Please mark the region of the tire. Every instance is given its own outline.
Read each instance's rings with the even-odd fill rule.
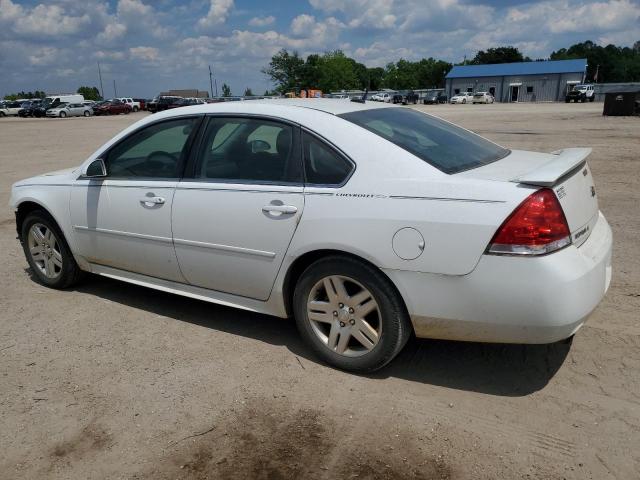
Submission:
[[[128,115],[130,112],[130,110],[129,109],[125,109],[124,113],[126,114],[124,115]]]
[[[139,108],[137,107],[133,107],[133,112],[138,112],[139,110]]]
[[[296,285],[293,298],[293,309],[298,329],[305,343],[325,362],[339,369],[361,373],[372,372],[385,366],[397,355],[407,342],[412,331],[410,320],[403,302],[394,285],[376,268],[350,257],[330,256],[315,262],[304,271]],[[358,317],[358,305],[362,308],[367,304],[369,312]],[[335,286],[342,285],[343,295],[337,295]],[[316,302],[315,312],[310,312],[309,307],[311,301]],[[333,289],[330,297],[327,288]],[[344,353],[337,353],[341,348]],[[330,342],[336,346],[330,347]]]
[[[84,111],[83,115],[86,117],[89,117],[91,115],[89,111]]]
[[[589,100],[590,102],[594,102],[595,98],[595,95],[594,95],[590,97]]]
[[[4,117],[7,115],[3,112],[0,112],[0,117]]]
[[[462,103],[462,104],[466,104],[467,103],[465,98],[464,100],[463,98]]]
[[[66,117],[66,113],[64,112],[60,112],[59,116],[60,118],[64,118]]]
[[[50,288],[61,289],[67,288],[79,282],[83,276],[83,272],[79,268],[63,235],[57,224],[49,214],[41,210],[37,210],[28,214],[22,225],[20,237],[24,252],[35,279],[39,283]],[[37,238],[32,229],[38,230],[42,236]]]

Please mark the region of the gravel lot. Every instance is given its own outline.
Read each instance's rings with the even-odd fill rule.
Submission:
[[[509,147],[545,151],[572,146],[594,147],[590,159],[601,206],[614,231],[614,277],[607,296],[571,345],[531,346],[491,345],[437,341],[414,341],[392,365],[373,376],[354,376],[322,366],[303,348],[292,322],[208,304],[97,277],[70,291],[50,291],[32,281],[14,229],[13,213],[6,207],[12,182],[29,176],[78,164],[106,140],[144,114],[83,119],[0,119],[0,233],[0,479],[75,479],[334,478],[517,479],[521,478],[632,479],[640,472],[640,268],[638,249],[640,233],[640,118],[602,118],[602,104],[443,105],[418,107],[460,124]]]

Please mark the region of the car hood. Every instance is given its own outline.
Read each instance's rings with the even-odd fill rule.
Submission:
[[[38,184],[49,184],[58,183],[65,184],[76,178],[79,167],[71,168],[55,171],[28,178],[15,183],[14,187]]]

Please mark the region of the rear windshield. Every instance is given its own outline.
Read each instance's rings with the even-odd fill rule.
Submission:
[[[411,109],[398,107],[364,110],[347,113],[339,116],[376,134],[400,147],[447,174],[451,174],[483,166],[505,157],[510,151],[479,136],[454,125]]]

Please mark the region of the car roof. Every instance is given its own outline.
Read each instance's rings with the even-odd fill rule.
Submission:
[[[384,108],[401,108],[396,106],[372,102],[359,103],[345,99],[311,98],[309,99],[268,99],[237,102],[221,102],[183,107],[185,113],[189,108],[189,113],[221,113],[225,112],[234,113],[248,113],[281,115],[286,116],[287,112],[291,113],[300,109],[307,109],[319,111],[329,114],[336,115],[357,111]],[[173,113],[166,116],[178,115],[177,109],[173,109]]]

